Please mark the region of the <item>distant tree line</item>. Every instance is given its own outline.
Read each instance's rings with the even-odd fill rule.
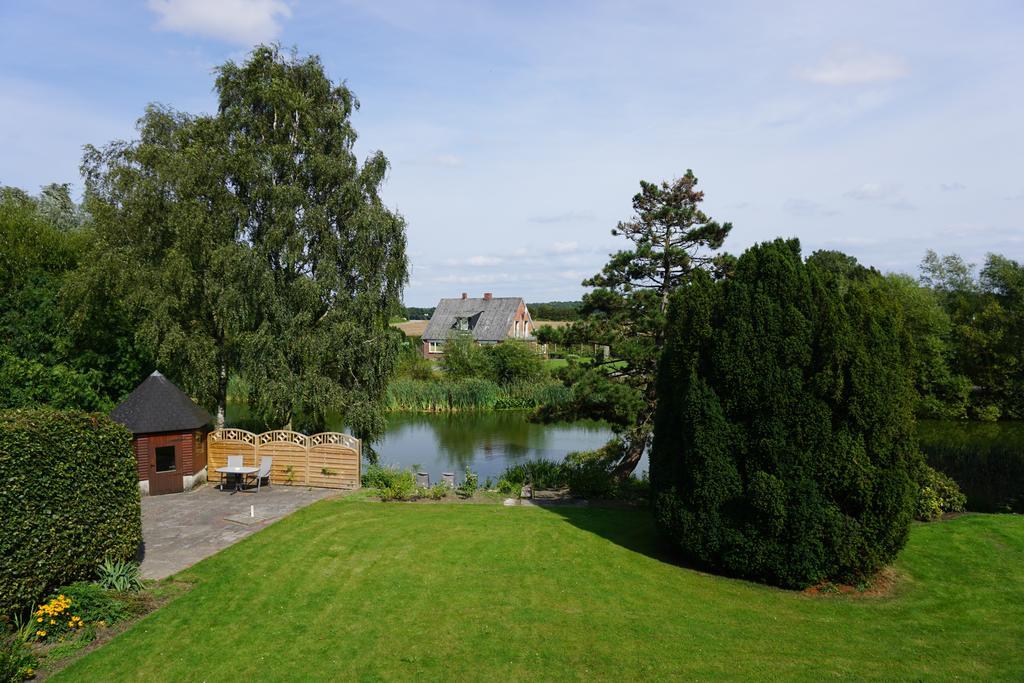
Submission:
[[[406,306],[404,309],[404,318],[407,320],[429,320],[433,315],[435,307],[412,307]]]
[[[581,301],[554,301],[551,302],[527,303],[528,308],[534,320],[555,321],[571,321],[580,319]],[[405,320],[430,320],[436,307],[415,307],[405,306],[404,311]]]
[[[581,316],[582,301],[553,301],[551,302],[528,303],[528,308],[534,320],[555,321],[572,321],[579,320]]]

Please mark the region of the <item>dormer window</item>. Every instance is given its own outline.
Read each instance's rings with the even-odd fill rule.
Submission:
[[[457,317],[456,322],[455,329],[461,331],[469,331],[470,328],[469,319],[468,317]]]

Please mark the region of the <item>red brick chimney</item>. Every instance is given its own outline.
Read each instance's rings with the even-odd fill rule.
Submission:
[[[491,300],[492,298],[492,293],[490,292],[485,292],[483,296],[484,301],[485,300]]]
[[[468,298],[468,294],[466,292],[462,292],[461,297],[464,300]]]

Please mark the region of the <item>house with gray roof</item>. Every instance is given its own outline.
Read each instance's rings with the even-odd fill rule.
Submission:
[[[428,358],[436,358],[442,355],[445,342],[454,335],[462,333],[470,334],[477,343],[483,345],[496,344],[509,339],[518,339],[535,342],[533,322],[525,302],[521,297],[493,297],[489,291],[480,298],[470,298],[463,292],[461,298],[441,299],[422,336],[422,354]]]

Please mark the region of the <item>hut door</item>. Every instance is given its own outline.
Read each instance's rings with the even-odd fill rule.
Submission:
[[[183,492],[183,477],[181,457],[181,450],[178,437],[152,437],[150,443],[150,494],[154,495],[179,492]]]

